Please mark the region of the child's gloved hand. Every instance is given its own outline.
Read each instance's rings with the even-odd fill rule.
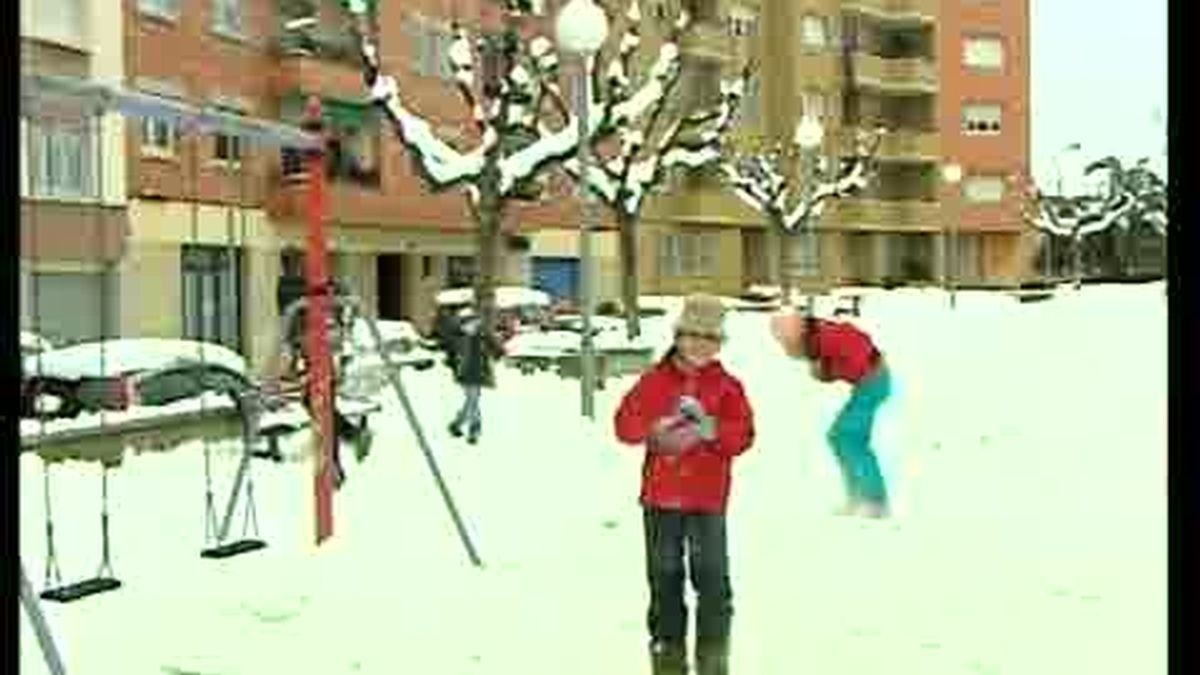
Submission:
[[[701,402],[694,397],[685,395],[680,397],[678,408],[680,415],[694,424],[699,438],[705,441],[712,441],[716,439],[716,419],[706,411]]]
[[[698,443],[700,439],[695,423],[676,415],[669,415],[661,418],[654,423],[651,429],[648,446],[651,451],[661,454],[680,454]]]

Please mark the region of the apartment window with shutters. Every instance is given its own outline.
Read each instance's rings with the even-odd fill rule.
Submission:
[[[1001,133],[1002,113],[1002,108],[1000,104],[990,103],[973,103],[962,106],[962,129],[964,134],[973,135],[995,135]]]
[[[963,195],[968,202],[977,203],[997,203],[1003,200],[1005,189],[1005,180],[999,176],[970,176],[963,183]]]
[[[803,47],[813,50],[817,50],[824,49],[828,44],[828,24],[825,17],[809,14],[802,17],[801,22],[801,43]]]
[[[33,171],[31,193],[39,197],[74,199],[92,199],[95,195],[93,180],[93,136],[83,120],[42,120],[29,125]]]
[[[963,64],[971,68],[983,70],[1002,70],[1004,66],[1004,44],[1000,37],[993,36],[969,36],[964,39],[963,54]]]

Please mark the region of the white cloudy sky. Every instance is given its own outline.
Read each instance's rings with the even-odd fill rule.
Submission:
[[[1033,172],[1043,186],[1053,188],[1055,155],[1066,145],[1077,142],[1083,147],[1080,153],[1066,153],[1062,166],[1067,182],[1071,173],[1078,174],[1084,161],[1113,154],[1130,163],[1143,155],[1151,158],[1156,169],[1165,173],[1167,94],[1167,0],[1030,0],[1032,41],[1032,148]]]

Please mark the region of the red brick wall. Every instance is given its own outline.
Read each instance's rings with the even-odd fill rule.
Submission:
[[[1029,0],[942,0],[938,26],[938,37],[940,71],[939,124],[942,131],[943,155],[946,161],[955,161],[964,166],[964,176],[981,173],[995,175],[1028,174],[1030,147],[1030,63]],[[964,37],[973,34],[997,35],[1003,39],[1005,55],[1002,72],[978,72],[962,64]],[[988,229],[1019,227],[1019,210],[1014,191],[1009,189],[1003,205],[973,206],[964,202],[962,212],[963,226]],[[972,102],[998,103],[1003,107],[1001,133],[994,136],[971,136],[962,134],[961,115],[963,104]],[[942,198],[949,196],[944,185]]]
[[[188,102],[201,105],[217,95],[244,98],[255,116],[278,117],[280,97],[300,89],[342,98],[366,100],[359,70],[351,64],[313,58],[277,58],[271,51],[276,27],[275,0],[245,0],[249,45],[217,36],[211,31],[210,0],[184,0],[179,20],[172,22],[139,15],[136,0],[125,0],[127,77],[132,87],[139,77],[175,83],[186,91]],[[278,149],[265,147],[247,158],[245,182],[239,173],[213,164],[214,142],[210,134],[195,144],[185,138],[174,159],[140,157],[140,124],[129,123],[129,182],[131,194],[216,202],[242,202],[256,206],[269,202],[273,213],[286,219],[298,217],[291,190],[280,186]],[[418,75],[411,65],[416,59],[416,47],[404,33],[405,18],[410,12],[449,20],[456,15],[472,25],[482,16],[487,25],[500,25],[492,3],[481,0],[411,0],[401,3],[381,3],[380,42],[385,71],[397,78],[407,106],[430,121],[447,138],[465,150],[478,142],[466,108],[451,82]],[[381,128],[381,187],[377,190],[336,185],[334,220],[448,228],[467,228],[470,219],[461,190],[433,194],[416,175],[410,157],[387,126]],[[575,223],[575,200],[559,171],[547,205],[512,205],[509,221],[527,227],[542,223]],[[198,149],[198,170],[193,181],[192,153]],[[552,23],[545,21],[545,30],[552,30]]]

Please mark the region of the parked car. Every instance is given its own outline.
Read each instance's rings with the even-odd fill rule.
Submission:
[[[497,324],[503,332],[512,333],[504,336],[506,340],[512,334],[541,329],[551,315],[552,298],[545,292],[526,287],[514,286],[500,286],[495,289],[497,316]],[[434,326],[443,326],[449,318],[455,317],[462,309],[475,306],[474,288],[469,287],[446,289],[439,292],[435,297],[437,312],[434,321]],[[444,349],[445,345],[439,344],[440,348]]]
[[[54,344],[47,338],[34,332],[21,330],[20,335],[20,345],[21,353],[23,357],[45,352],[54,349]]]
[[[208,393],[226,394],[235,402],[245,396],[258,394],[257,385],[248,377],[244,358],[223,346],[184,340],[144,339],[121,339],[84,343],[28,356],[24,358],[20,410],[22,418],[58,419],[75,417],[84,412],[119,411],[137,407],[156,407]]]
[[[343,364],[339,380],[339,392],[354,397],[367,397],[375,395],[388,384],[383,358],[376,344],[366,320],[359,318],[355,321],[348,340],[342,344],[341,360]],[[420,371],[428,370],[436,364],[438,358],[433,341],[422,337],[409,321],[381,320],[377,321],[383,348],[390,363],[397,368],[409,368]]]

